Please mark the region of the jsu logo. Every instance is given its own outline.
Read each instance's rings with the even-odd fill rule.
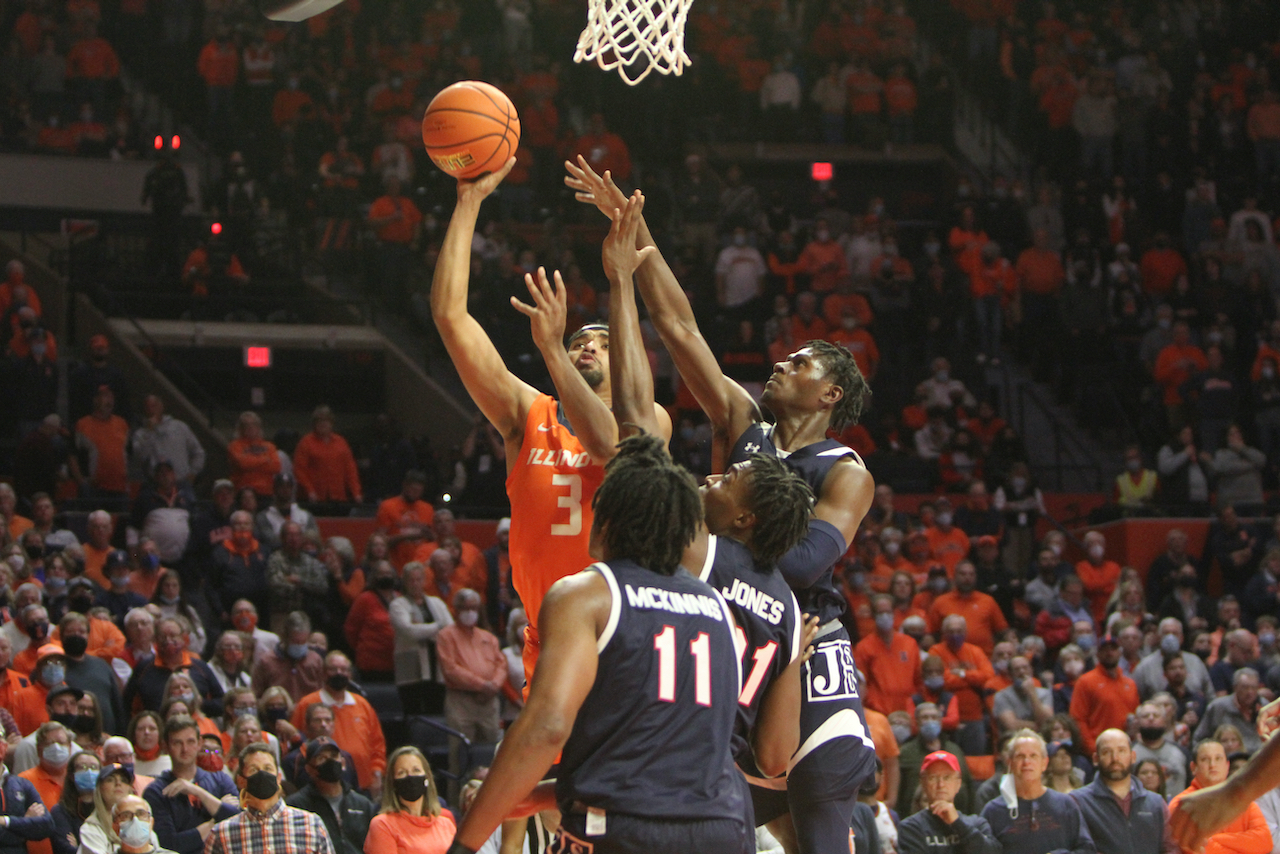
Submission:
[[[817,643],[815,647],[815,655],[805,664],[807,697],[810,702],[823,702],[858,698],[856,670],[848,639],[839,638]]]

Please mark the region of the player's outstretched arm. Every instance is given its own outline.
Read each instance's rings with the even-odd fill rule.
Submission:
[[[603,244],[602,255],[603,268],[610,283],[609,307],[611,388],[613,410],[621,438],[633,431],[632,425],[648,433],[670,438],[671,426],[669,417],[665,410],[655,405],[653,380],[640,329],[633,276],[658,251],[652,246],[636,248],[636,232],[642,217],[644,196],[637,190],[623,208],[613,210],[610,231]]]
[[[1242,770],[1224,782],[1183,797],[1169,816],[1170,832],[1177,844],[1187,851],[1198,851],[1206,839],[1238,817],[1260,796],[1280,784],[1280,738],[1271,737]]]
[[[458,181],[457,203],[442,245],[433,280],[431,294],[432,316],[447,350],[469,394],[485,416],[506,439],[518,436],[523,428],[529,406],[538,392],[508,371],[498,352],[481,326],[468,312],[467,302],[472,240],[481,204],[496,188],[515,164],[513,157],[498,171],[473,182]]]
[[[511,305],[530,318],[532,337],[542,355],[568,420],[579,440],[594,462],[602,465],[616,454],[617,430],[611,409],[588,384],[572,361],[563,344],[567,317],[567,290],[558,271],[548,280],[545,269],[539,267],[535,275],[526,273],[525,280],[533,305],[527,305],[512,296]]]
[[[764,695],[751,735],[751,744],[757,767],[766,777],[776,777],[786,771],[790,759],[799,747],[800,739],[801,683],[800,673],[803,665],[814,653],[813,642],[820,625],[817,616],[807,616],[796,630],[802,632],[799,647],[801,652],[769,687]]]
[[[855,535],[874,498],[874,481],[870,473],[862,466],[849,460],[833,467],[824,481],[814,509],[813,519],[805,538],[779,560],[778,566],[784,577],[793,588],[802,589],[815,583],[829,567],[842,557]]]
[[[550,590],[542,602],[538,626],[542,647],[527,704],[508,731],[470,810],[458,830],[454,841],[472,852],[480,847],[504,819],[511,815],[541,781],[570,736],[578,711],[594,684],[598,663],[597,641],[608,621],[612,597],[607,582],[596,572],[584,572],[561,579]]]
[[[649,310],[651,318],[679,371],[717,431],[733,440],[750,424],[761,419],[754,401],[742,387],[724,375],[711,349],[701,334],[687,296],[659,251],[635,272],[635,282]],[[580,156],[577,165],[566,161],[566,185],[576,191],[577,200],[596,206],[609,216],[614,209],[622,209],[626,199],[607,172],[601,177]],[[636,246],[642,248],[656,245],[642,217],[637,229]]]

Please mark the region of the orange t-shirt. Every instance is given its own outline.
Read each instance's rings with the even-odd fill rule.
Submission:
[[[946,669],[944,675],[944,689],[956,695],[961,723],[982,719],[984,711],[981,693],[987,682],[994,674],[994,670],[986,654],[978,646],[967,642],[962,645],[958,653],[952,651],[947,642],[940,642],[931,647],[928,652],[941,658]],[[963,668],[964,675],[953,672],[953,668]]]
[[[67,77],[91,79],[112,79],[119,76],[120,68],[118,57],[110,44],[102,36],[78,41],[70,50],[67,57]]]
[[[231,472],[231,478],[237,490],[248,487],[260,495],[272,495],[274,476],[281,471],[281,462],[275,445],[262,439],[254,443],[240,437],[228,443],[228,454]]]
[[[944,619],[952,614],[963,616],[966,621],[968,642],[980,648],[987,656],[993,651],[995,635],[1006,630],[1008,624],[998,605],[990,595],[976,591],[965,595],[953,590],[939,595],[929,610],[928,623],[931,631],[936,637],[939,633]]]
[[[1153,373],[1156,380],[1163,388],[1163,403],[1168,404],[1182,404],[1180,386],[1189,379],[1193,372],[1204,371],[1207,367],[1207,359],[1201,349],[1193,344],[1184,345],[1170,344],[1160,350]],[[1192,367],[1189,369],[1180,364],[1184,360],[1190,362]]]
[[[827,340],[833,343],[841,345],[850,351],[861,373],[866,377],[871,377],[874,373],[880,360],[880,352],[873,337],[865,329],[857,328],[851,331],[841,327],[828,334]]]
[[[872,738],[876,755],[884,762],[896,761],[900,753],[900,748],[886,716],[875,710],[870,708],[864,710],[869,732]],[[887,796],[887,776],[886,774],[876,796],[883,801]]]
[[[885,82],[884,94],[889,116],[892,117],[913,114],[917,107],[917,90],[911,80],[905,77],[891,77]]]
[[[1202,850],[1203,854],[1269,854],[1272,850],[1272,836],[1265,817],[1257,803],[1252,801],[1243,813],[1206,839]],[[1193,779],[1188,788],[1174,797],[1169,804],[1170,817],[1176,811],[1182,798],[1201,789],[1201,785]],[[1190,849],[1182,849],[1183,854],[1194,854]]]
[[[925,535],[930,547],[932,558],[946,567],[949,578],[954,576],[955,566],[969,554],[970,542],[968,535],[961,529],[953,526],[946,532],[935,526],[925,529]]]
[[[76,431],[92,443],[97,450],[97,460],[92,480],[95,487],[104,491],[125,492],[128,487],[126,450],[129,434],[128,422],[114,414],[104,420],[88,414],[76,422]]]
[[[1104,730],[1111,728],[1124,729],[1128,715],[1135,711],[1139,703],[1139,696],[1135,681],[1118,670],[1114,679],[1099,665],[1092,670],[1080,676],[1074,687],[1069,712],[1078,725],[1086,755],[1092,755],[1095,749],[1096,739]]]
[[[388,196],[383,196],[374,201],[369,210],[368,217],[371,221],[392,216],[399,210],[401,214],[401,218],[377,227],[377,238],[385,242],[407,244],[412,242],[417,224],[421,221],[422,217],[416,206],[408,199],[402,196],[394,199]]]
[[[25,735],[35,732],[40,725],[49,721],[49,715],[46,705],[46,699],[49,689],[41,683],[33,681],[27,687],[19,689],[15,692],[13,704],[9,709],[20,732]]]
[[[312,432],[301,437],[293,454],[294,472],[301,494],[308,495],[314,492],[317,501],[360,501],[363,495],[355,460],[349,445],[343,437],[335,433],[330,435],[327,440]]]
[[[409,503],[400,494],[382,501],[377,512],[377,525],[391,537],[399,536],[403,527],[430,526],[434,518],[434,510],[431,505],[421,500]],[[395,546],[391,556],[393,564],[399,569],[413,558],[417,545],[411,541],[402,541]]]
[[[1060,291],[1065,280],[1065,272],[1058,254],[1050,250],[1032,247],[1024,250],[1019,256],[1015,268],[1023,291],[1039,295],[1054,295]]]
[[[1143,288],[1149,295],[1162,296],[1170,291],[1179,276],[1187,272],[1187,265],[1182,256],[1174,249],[1157,249],[1153,248],[1144,253],[1140,261],[1140,269]]]
[[[231,87],[236,83],[239,69],[239,55],[233,44],[220,45],[217,41],[211,41],[203,47],[198,58],[197,67],[199,73],[208,87]]]
[[[524,606],[532,627],[536,627],[540,604],[548,589],[560,578],[579,572],[594,561],[587,552],[592,519],[591,501],[603,478],[603,467],[595,463],[566,424],[558,419],[559,403],[549,395],[540,395],[532,403],[526,420],[522,446],[505,483],[512,508],[509,548],[513,584]]]
[[[919,648],[914,638],[895,631],[888,646],[877,632],[860,639],[854,650],[855,661],[866,677],[866,688],[863,698],[865,707],[887,715],[894,711],[905,710],[912,695],[922,688]]]
[[[1101,565],[1095,567],[1089,560],[1082,560],[1076,564],[1076,573],[1083,583],[1084,591],[1091,604],[1094,619],[1101,626],[1105,617],[1107,602],[1118,584],[1121,572],[1121,566],[1114,561],[1104,560]]]

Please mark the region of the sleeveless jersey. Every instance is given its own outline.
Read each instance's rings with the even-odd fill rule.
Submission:
[[[821,487],[828,473],[840,460],[850,457],[862,466],[862,460],[852,449],[835,440],[827,439],[807,445],[789,454],[778,450],[772,440],[773,425],[757,422],[748,427],[739,438],[731,451],[729,465],[744,461],[753,453],[762,453],[779,457],[809,484],[815,496],[821,496]],[[807,614],[816,614],[823,625],[840,617],[847,609],[847,602],[835,585],[832,568],[828,567],[818,581],[808,588],[795,591],[802,610]]]
[[[745,792],[730,752],[740,690],[739,656],[734,642],[732,617],[725,602],[713,588],[681,569],[671,576],[662,576],[625,559],[590,566],[607,581],[613,597],[608,625],[596,644],[600,656],[594,685],[583,702],[562,753],[556,787],[560,809],[567,813],[576,801],[588,807],[643,817],[678,819],[743,819],[746,813]]]
[[[738,719],[733,738],[733,755],[739,766],[745,769],[755,764],[748,737],[757,717],[762,699],[769,687],[800,654],[800,610],[794,594],[775,567],[758,567],[747,546],[733,539],[711,535],[709,539],[707,556],[699,577],[720,592],[734,616],[742,653],[741,666],[743,686],[739,696]]]
[[[817,582],[805,589],[794,590],[803,613],[817,615],[821,622],[821,633],[814,642],[815,654],[802,668],[801,745],[789,763],[792,768],[821,745],[835,738],[848,736],[860,739],[867,748],[874,750],[858,691],[856,671],[848,631],[838,621],[847,606],[843,595],[836,589],[832,567],[827,567]],[[732,448],[729,464],[747,460],[751,453],[764,453],[779,457],[808,483],[815,496],[821,496],[821,489],[827,475],[840,460],[850,457],[859,464],[864,464],[856,452],[835,440],[825,439],[805,446],[791,453],[780,451],[772,441],[773,425],[756,422],[746,429]]]
[[[603,467],[593,463],[561,413],[558,402],[549,395],[540,395],[530,407],[520,453],[507,478],[506,486],[512,509],[509,550],[513,586],[519,595],[532,627],[536,628],[540,604],[547,591],[560,578],[577,573],[593,562],[587,551],[592,520],[591,501],[603,478]]]

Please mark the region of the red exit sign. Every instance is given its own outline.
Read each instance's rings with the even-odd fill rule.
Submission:
[[[247,346],[245,349],[245,366],[249,368],[267,368],[271,367],[272,359],[272,351],[270,346]]]

